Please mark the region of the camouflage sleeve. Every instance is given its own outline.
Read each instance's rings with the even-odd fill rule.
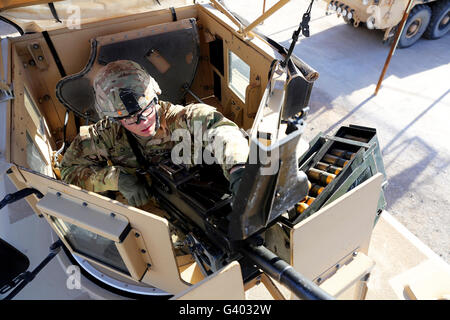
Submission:
[[[66,151],[63,159],[61,163],[61,179],[68,183],[76,185],[89,191],[100,192],[111,190],[118,190],[118,180],[121,169],[119,166],[113,166],[108,164],[109,154],[108,156],[109,144],[114,136],[114,131],[116,128],[109,126],[112,124],[102,121],[90,126],[85,126],[80,129],[80,133],[74,140]]]
[[[248,142],[236,124],[225,117],[213,107],[205,104],[192,104],[185,107],[174,105],[171,106],[166,114],[166,120],[171,131],[182,128],[187,129],[194,138],[192,142],[194,149],[197,141],[197,145],[201,145],[206,151],[210,153],[221,166],[225,176],[229,180],[229,171],[234,165],[244,163],[247,161],[249,150]],[[199,154],[193,150],[192,154],[193,162],[198,164],[199,162],[208,163],[205,153],[200,154],[201,159],[197,158]],[[202,139],[201,144],[197,139]]]

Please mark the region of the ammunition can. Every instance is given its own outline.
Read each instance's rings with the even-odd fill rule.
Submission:
[[[350,160],[354,158],[356,154],[352,152],[344,150],[338,149],[332,149],[329,153],[338,157],[343,158]]]
[[[342,171],[342,168],[335,166],[334,165],[321,162],[318,162],[315,167],[315,168],[337,175]]]
[[[331,164],[336,165],[340,167],[343,167],[348,164],[349,161],[330,154],[325,154],[325,155],[322,160],[324,162]]]
[[[336,175],[320,170],[314,168],[310,168],[307,172],[308,177],[314,180],[319,181],[324,184],[328,184],[335,179]]]
[[[367,143],[369,139],[364,138],[360,137],[358,137],[348,134],[347,134],[343,136],[343,138],[351,140],[359,141],[362,142]]]

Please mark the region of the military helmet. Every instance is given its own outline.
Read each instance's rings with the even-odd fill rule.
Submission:
[[[148,106],[161,92],[158,84],[138,63],[128,60],[118,60],[109,63],[98,71],[93,83],[96,101],[95,106],[100,117],[106,116],[116,118],[125,118],[132,115]]]

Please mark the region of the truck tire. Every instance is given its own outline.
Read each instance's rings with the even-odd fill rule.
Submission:
[[[443,0],[435,3],[432,7],[432,16],[429,24],[423,36],[428,39],[437,39],[445,35],[450,29],[450,0]]]
[[[398,45],[399,48],[406,48],[412,46],[424,33],[429,23],[431,18],[432,12],[431,8],[427,5],[416,5],[411,11],[408,18],[403,31],[400,37]]]

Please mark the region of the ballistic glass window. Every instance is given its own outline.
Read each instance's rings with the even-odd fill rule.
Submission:
[[[45,132],[46,123],[39,110],[32,99],[27,89],[25,87],[24,94],[24,104],[27,111],[35,125],[38,130],[38,133],[42,136],[44,136]]]
[[[114,241],[75,225],[57,218],[55,217],[51,217],[56,226],[64,236],[66,241],[67,241],[75,252],[113,268],[128,275],[130,275],[128,270],[123,260],[118,251]]]
[[[26,132],[27,150],[26,154],[27,158],[27,162],[30,168],[35,171],[46,175],[50,175],[49,172],[47,163],[44,159],[38,148],[28,132],[27,130]]]
[[[229,51],[229,86],[236,95],[245,103],[245,97],[246,89],[249,84],[250,76],[250,66],[244,62],[244,61],[231,51]]]

